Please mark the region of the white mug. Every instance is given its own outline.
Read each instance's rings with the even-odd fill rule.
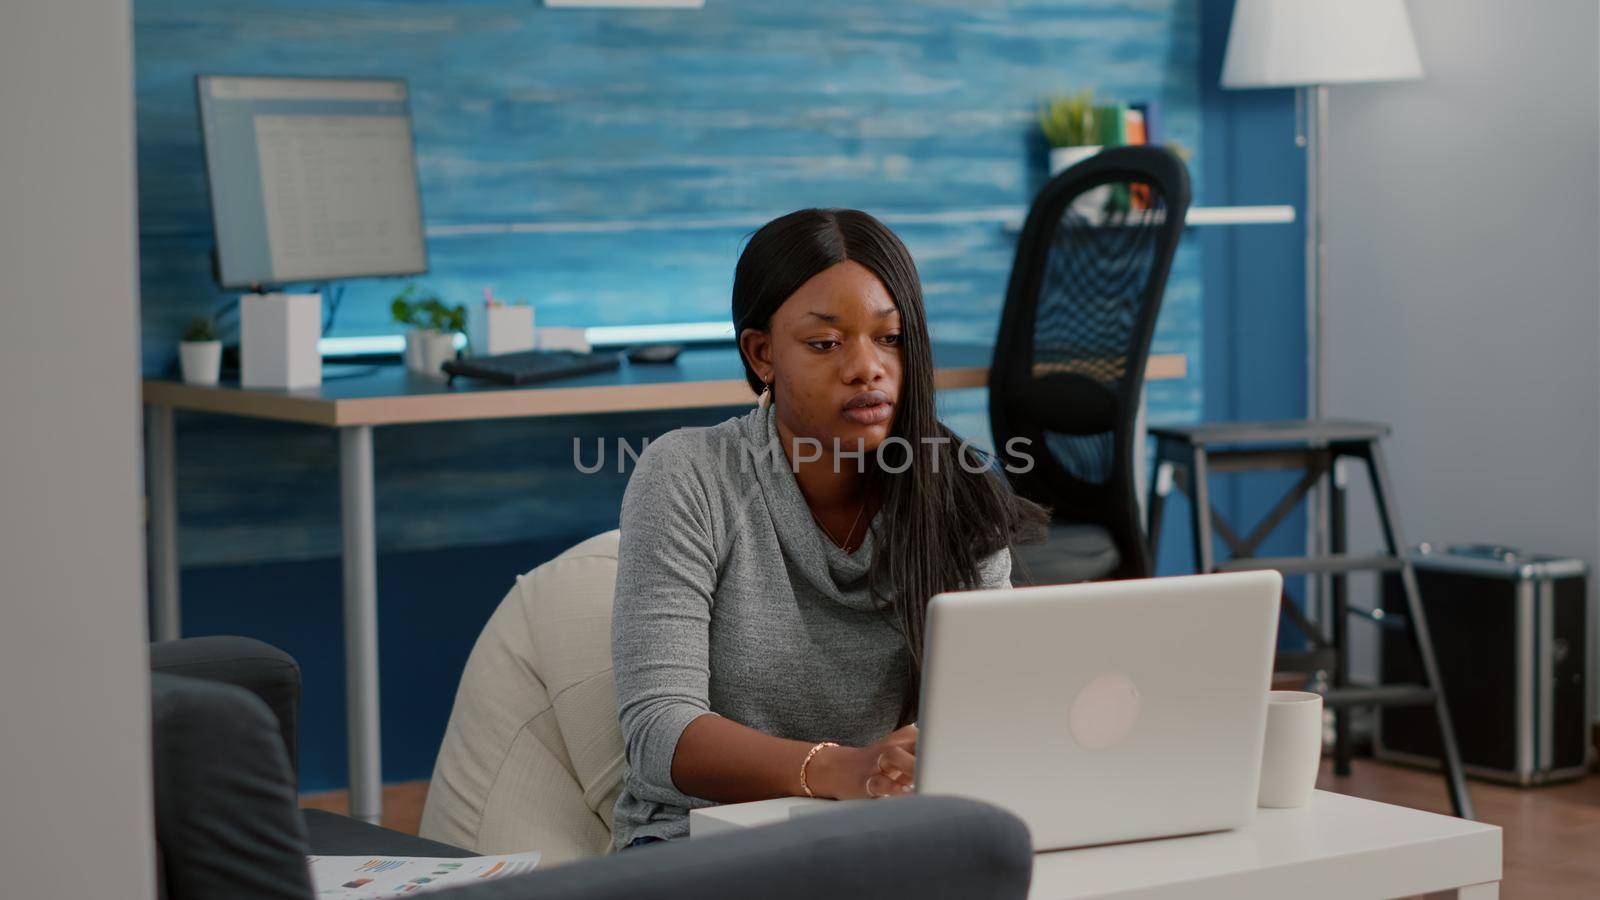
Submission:
[[[1322,751],[1322,698],[1319,694],[1297,691],[1270,691],[1268,702],[1268,712],[1257,806],[1271,808],[1291,808],[1309,805],[1316,782]]]

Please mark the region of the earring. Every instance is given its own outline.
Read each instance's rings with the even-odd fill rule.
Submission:
[[[762,410],[766,409],[771,405],[773,394],[770,382],[767,382],[757,402],[757,407]]]

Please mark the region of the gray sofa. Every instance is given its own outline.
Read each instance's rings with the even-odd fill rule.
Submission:
[[[213,898],[311,900],[305,854],[379,854],[425,856],[467,856],[469,851],[335,815],[298,809],[294,757],[300,684],[298,666],[289,655],[259,641],[233,637],[209,637],[151,644],[156,833],[162,900]],[[997,808],[965,799],[916,797],[710,838],[659,844],[436,894],[466,900],[651,900],[655,898],[868,898],[1021,898],[1026,896],[1033,865],[1029,837],[1021,821]]]

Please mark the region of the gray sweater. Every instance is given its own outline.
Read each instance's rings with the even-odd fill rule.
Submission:
[[[757,409],[709,428],[677,429],[652,442],[638,460],[625,494],[612,628],[615,680],[628,769],[614,812],[614,843],[620,849],[639,836],[678,837],[688,834],[688,809],[715,805],[677,791],[670,774],[676,747],[684,728],[700,715],[717,714],[775,737],[863,746],[901,725],[910,658],[898,629],[867,593],[866,577],[882,515],[875,516],[862,546],[848,555],[825,536],[811,515],[781,446],[772,409]],[[1004,548],[984,561],[980,574],[983,587],[1009,586],[1010,554]]]

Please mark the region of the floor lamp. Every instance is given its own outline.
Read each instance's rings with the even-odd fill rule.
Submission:
[[[1303,132],[1297,122],[1297,143],[1307,148],[1306,257],[1307,418],[1323,419],[1325,390],[1323,336],[1324,273],[1323,212],[1325,196],[1324,163],[1326,152],[1328,85],[1420,79],[1422,70],[1404,0],[1236,0],[1221,78],[1223,88],[1297,88],[1297,109],[1306,112]],[[1313,553],[1326,554],[1327,538],[1323,512],[1327,507],[1326,484],[1318,486],[1309,515]]]

